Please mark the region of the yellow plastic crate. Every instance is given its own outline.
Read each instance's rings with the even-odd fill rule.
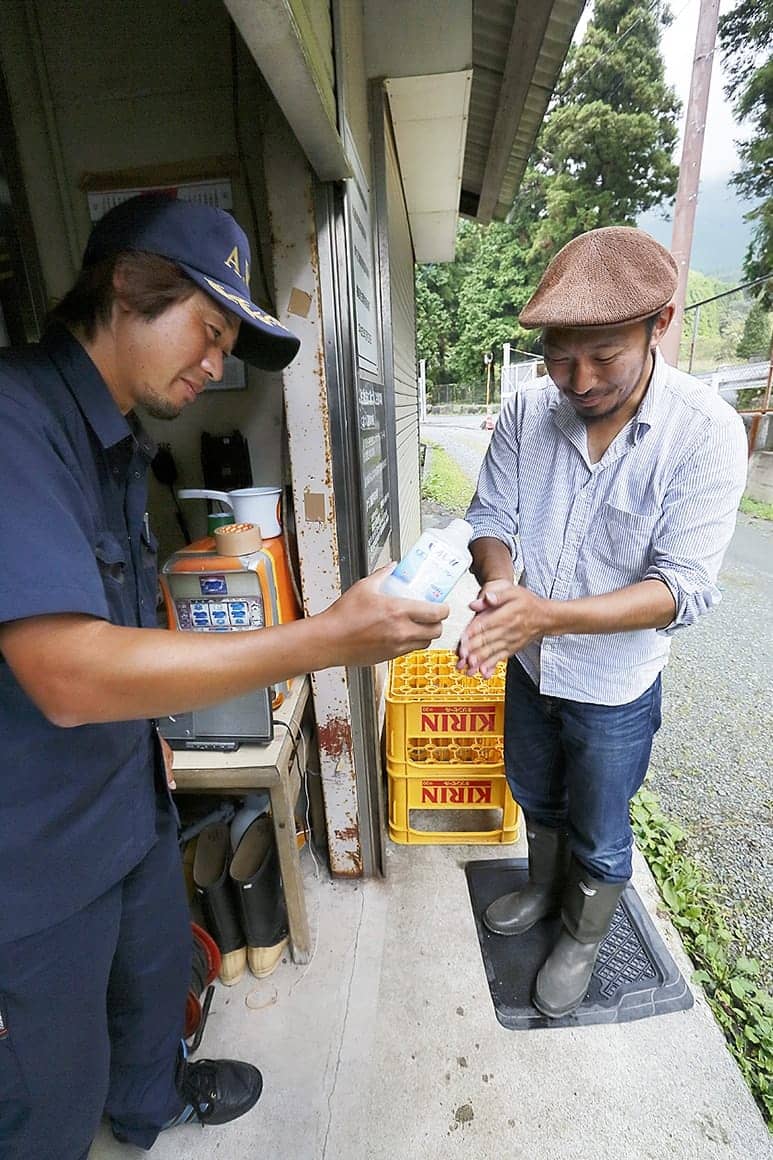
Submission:
[[[501,735],[491,736],[486,734],[442,735],[425,734],[406,738],[404,761],[388,756],[387,761],[388,767],[405,765],[413,769],[419,777],[428,765],[450,767],[461,770],[468,769],[472,766],[500,773],[504,771],[503,756],[503,739]]]
[[[513,842],[517,839],[519,813],[504,776],[503,742],[505,663],[498,666],[493,678],[469,677],[456,670],[456,653],[445,650],[428,650],[409,654],[390,662],[386,694],[386,745],[389,798],[389,834],[398,843],[492,844]],[[449,811],[449,826],[439,830],[434,814],[424,815],[432,824],[422,829],[418,823],[425,811]],[[468,811],[489,811],[489,828],[470,829]],[[461,811],[464,824],[452,827],[453,814]]]
[[[489,679],[464,675],[456,670],[457,654],[448,650],[422,650],[390,661],[386,693],[386,750],[388,766],[394,762],[422,765],[447,763],[461,767],[472,765],[501,768],[503,760],[502,745],[504,710],[505,662],[498,665],[494,675]]]
[[[406,844],[506,844],[516,841],[518,835],[519,811],[503,775],[475,770],[449,776],[447,768],[439,767],[427,769],[423,777],[402,774],[393,767],[388,770],[389,804],[389,835],[394,842]],[[468,811],[492,811],[496,811],[498,824],[490,829],[421,828],[414,811],[461,811],[466,818]]]

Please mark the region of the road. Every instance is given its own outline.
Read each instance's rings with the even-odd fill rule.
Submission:
[[[759,959],[763,967],[762,981],[769,987],[773,981],[773,928],[769,898],[773,897],[773,721],[773,522],[741,515],[720,576],[722,604],[695,626],[674,636],[671,659],[664,674],[664,720],[653,749],[649,783],[659,797],[664,811],[686,830],[688,853],[701,864],[725,901],[746,953]],[[433,417],[422,428],[422,437],[444,448],[474,483],[491,436],[480,428],[481,417]]]

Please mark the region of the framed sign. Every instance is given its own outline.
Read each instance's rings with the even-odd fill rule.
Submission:
[[[230,178],[183,182],[178,184],[172,182],[111,189],[96,189],[87,191],[89,213],[92,223],[98,221],[107,211],[137,195],[153,193],[166,193],[174,197],[230,211],[233,207],[232,188]]]

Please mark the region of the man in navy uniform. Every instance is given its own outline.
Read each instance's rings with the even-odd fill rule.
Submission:
[[[460,646],[460,668],[489,676],[498,660],[508,658],[505,704],[505,765],[510,788],[524,811],[529,847],[529,885],[494,901],[484,915],[489,930],[504,936],[520,936],[546,916],[561,912],[562,930],[535,983],[533,1002],[544,1015],[557,1018],[574,1010],[585,997],[600,945],[631,871],[630,801],[645,777],[654,733],[660,725],[661,671],[667,661],[671,637],[718,603],[717,573],[733,531],[746,476],[746,441],[741,418],[704,385],[665,363],[658,347],[673,318],[678,271],[672,255],[642,230],[610,226],[578,236],[557,254],[519,318],[523,327],[541,327],[548,379],[543,390],[517,395],[497,423],[467,518],[473,525],[473,570],[482,586]]]
[[[234,219],[225,212],[159,196],[132,199],[111,211],[93,228],[77,283],[58,305],[39,345],[4,354],[0,362],[0,428],[5,443],[0,468],[0,786],[0,892],[0,1152],[5,1160],[84,1160],[104,1111],[117,1138],[148,1149],[161,1129],[198,1118],[203,1124],[223,1124],[250,1109],[260,1096],[262,1076],[251,1064],[226,1060],[186,1062],[182,1034],[193,943],[177,845],[177,821],[153,718],[213,704],[296,675],[334,665],[367,665],[427,644],[439,634],[447,608],[379,596],[380,576],[366,578],[320,615],[257,632],[221,635],[173,633],[156,628],[156,558],[146,511],[146,475],[154,450],[134,411],[139,406],[158,418],[173,418],[222,373],[224,356],[232,352],[264,370],[280,370],[295,356],[299,341],[249,297],[249,243]]]

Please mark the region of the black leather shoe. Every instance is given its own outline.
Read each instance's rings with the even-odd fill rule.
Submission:
[[[177,1080],[177,1088],[186,1105],[178,1116],[165,1127],[171,1127],[195,1120],[206,1125],[217,1125],[229,1122],[239,1117],[251,1109],[259,1099],[262,1089],[262,1077],[258,1069],[248,1063],[230,1060],[213,1060],[204,1059],[193,1062],[181,1063]]]

